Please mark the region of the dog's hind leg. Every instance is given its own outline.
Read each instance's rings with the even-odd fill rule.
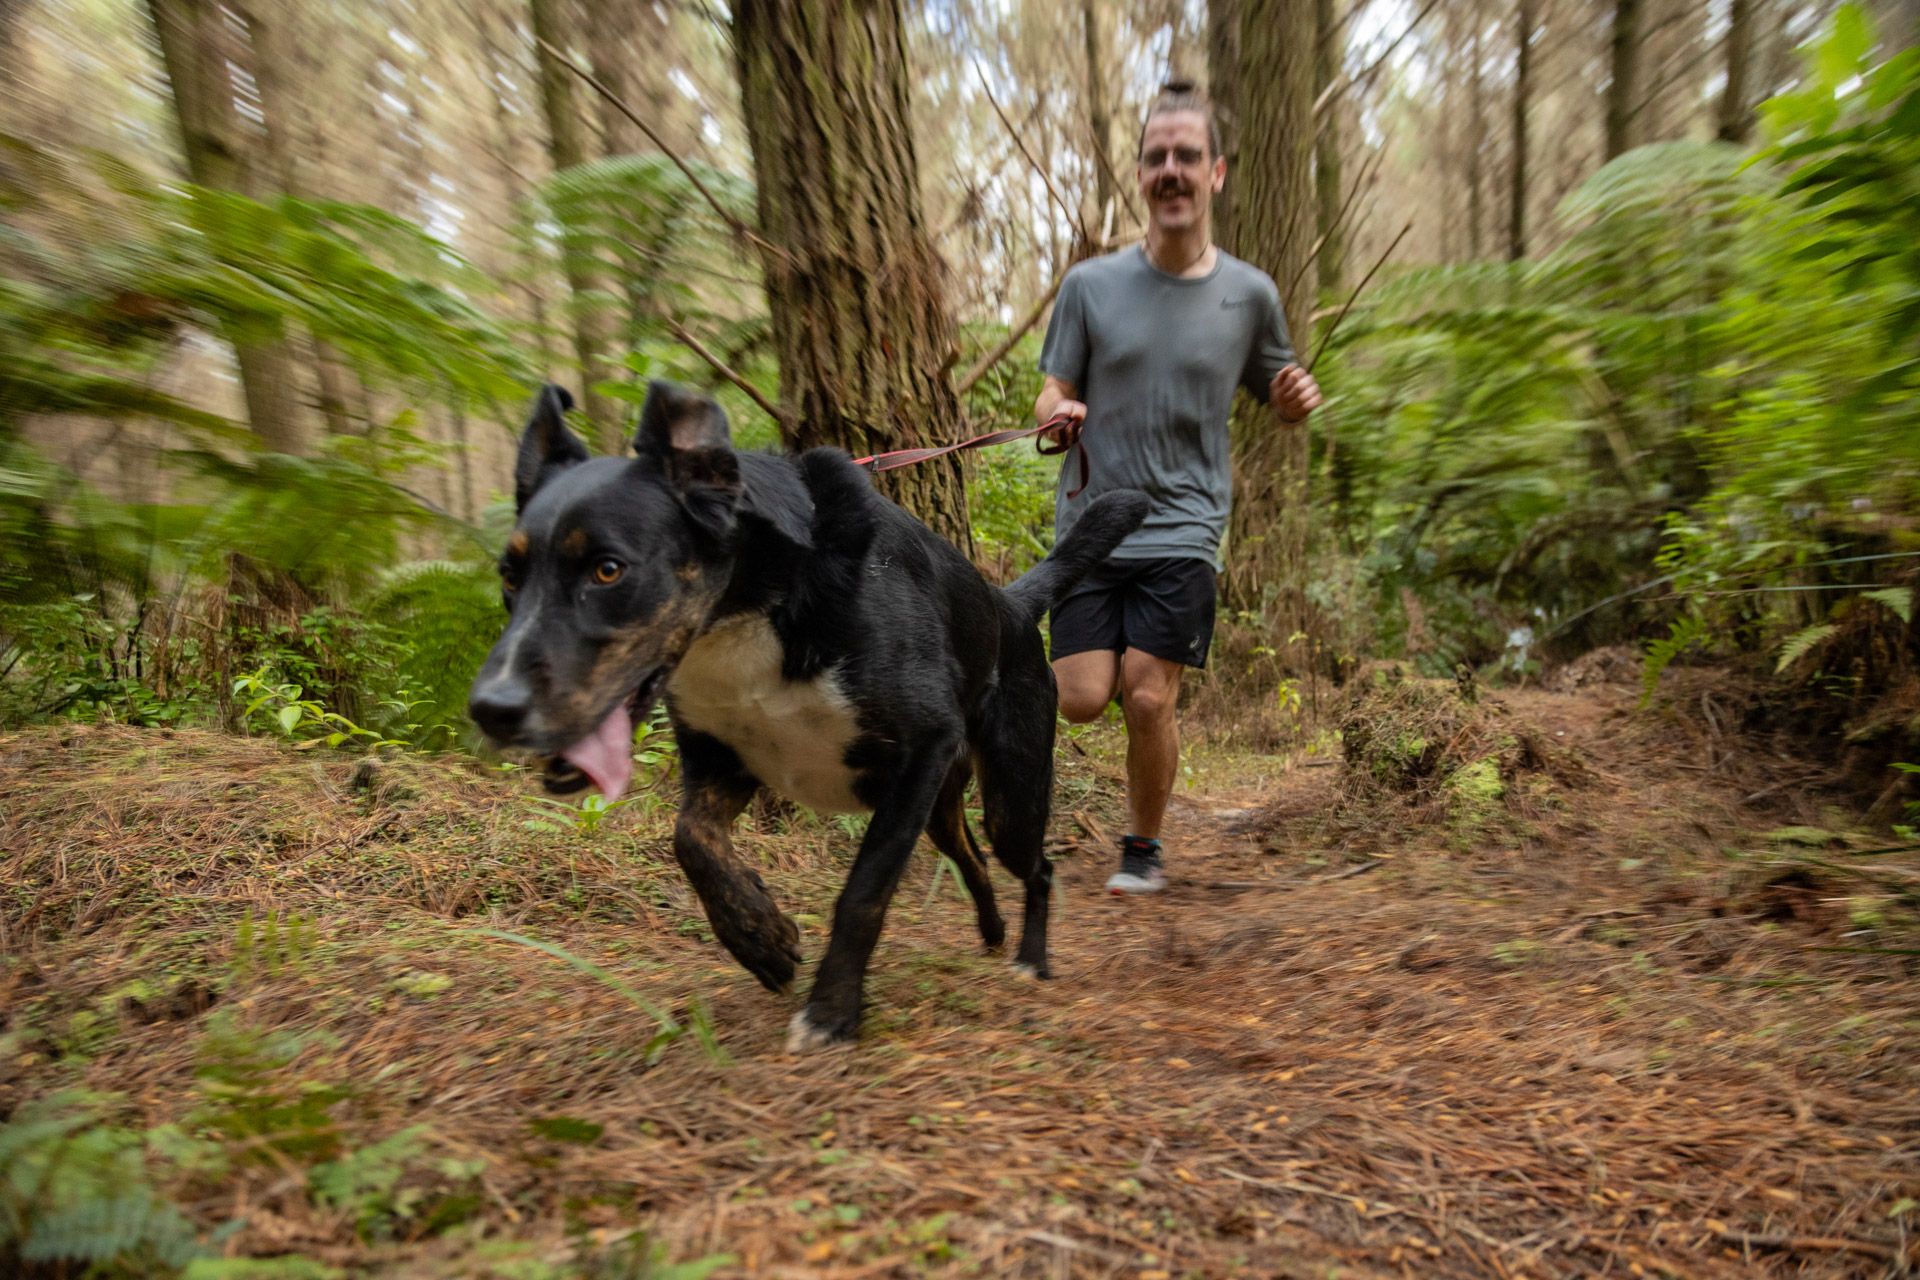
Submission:
[[[970,765],[964,760],[954,766],[935,802],[928,826],[928,835],[937,848],[955,866],[975,905],[979,930],[986,948],[994,952],[1004,944],[1005,926],[998,909],[984,858],[965,820],[965,790],[971,775]]]
[[[790,988],[800,958],[798,928],[775,906],[760,875],[742,862],[733,849],[729,828],[759,787],[755,780],[737,769],[724,767],[732,753],[714,741],[684,732],[680,736],[684,774],[683,804],[676,820],[673,844],[675,857],[699,897],[717,940],[768,989],[782,993]]]
[[[830,939],[806,1007],[792,1019],[787,1042],[788,1052],[799,1052],[855,1038],[862,1011],[864,979],[870,956],[880,934],[888,904],[921,833],[927,829],[934,803],[955,763],[962,741],[958,729],[923,740],[912,748],[896,772],[886,797],[878,803],[835,909]]]

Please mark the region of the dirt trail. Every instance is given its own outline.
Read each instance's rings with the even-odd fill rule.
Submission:
[[[5,828],[16,874],[60,875],[38,914],[8,909],[9,995],[45,1029],[144,965],[167,964],[181,920],[273,903],[314,915],[320,942],[297,972],[225,977],[216,1004],[267,1026],[325,1026],[338,1045],[311,1069],[370,1084],[341,1112],[357,1142],[423,1122],[440,1152],[481,1160],[479,1222],[429,1236],[405,1218],[371,1243],[278,1171],[201,1188],[200,1221],[246,1216],[235,1249],[291,1252],[384,1275],[513,1275],[475,1237],[521,1241],[519,1259],[567,1259],[644,1225],[679,1258],[733,1254],[720,1275],[1228,1276],[1890,1275],[1915,1261],[1907,1230],[1920,1189],[1919,1021],[1909,942],[1863,949],[1856,916],[1873,883],[1850,878],[1839,853],[1767,848],[1758,831],[1827,814],[1795,788],[1742,804],[1782,762],[1747,758],[1684,721],[1634,716],[1622,688],[1508,697],[1512,715],[1586,759],[1582,785],[1530,784],[1498,820],[1471,831],[1414,809],[1354,810],[1337,768],[1195,751],[1204,792],[1179,797],[1167,837],[1173,886],[1157,900],[1113,900],[1103,891],[1117,764],[1106,739],[1063,778],[1054,981],[1021,982],[1003,958],[981,956],[959,891],[921,860],[903,885],[874,965],[871,1012],[859,1047],[795,1060],[779,1052],[790,1003],[766,995],[705,940],[689,894],[655,859],[663,814],[596,839],[508,855],[525,808],[486,778],[429,789],[377,782],[356,805],[350,767],[292,759],[268,747],[153,742],[140,798],[86,773],[88,753],[128,752],[134,735],[81,736],[70,753],[39,736],[0,742],[0,792],[38,775],[45,799]],[[194,1092],[186,1024],[205,1009],[122,1026],[83,1063],[17,1059],[0,1085],[28,1094],[60,1077],[129,1093],[147,1124],[180,1116]],[[476,932],[490,923],[556,942],[687,1016],[702,991],[729,1063],[679,1040],[650,1068],[637,1058],[648,1024],[619,993],[553,959]],[[784,835],[744,833],[818,957],[845,837],[819,826]],[[193,777],[194,794],[260,796],[279,843],[243,857],[242,827],[259,818],[156,808],[172,779]],[[107,868],[79,856],[87,841],[113,843],[112,867],[152,890],[138,910],[115,905]],[[431,999],[394,995],[395,975],[425,970],[447,983]],[[529,1128],[558,1116],[601,1127],[584,1143]],[[201,849],[162,891],[153,868],[185,841]]]

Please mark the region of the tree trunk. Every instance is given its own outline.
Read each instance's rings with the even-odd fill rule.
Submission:
[[[563,268],[573,295],[574,348],[582,371],[581,407],[594,424],[601,452],[619,454],[627,447],[618,405],[592,389],[597,383],[617,377],[617,367],[609,361],[615,317],[610,313],[605,271],[590,246],[562,241]],[[576,166],[589,158],[586,130],[574,98],[574,73],[546,48],[568,49],[570,43],[560,0],[530,0],[530,13],[536,44],[541,98],[548,129],[550,160],[555,171]]]
[[[1642,0],[1615,0],[1611,48],[1611,74],[1607,96],[1605,158],[1608,162],[1632,148],[1632,126],[1638,103],[1638,75],[1640,60],[1640,25]]]
[[[217,0],[147,0],[175,108],[189,178],[198,185],[258,198],[271,194],[260,161],[258,140],[248,137],[235,106],[229,68],[243,62]],[[297,359],[288,341],[233,343],[250,426],[271,451],[302,456],[312,453],[315,427],[301,406]]]
[[[300,95],[292,86],[304,82],[298,53],[302,32],[290,29],[295,9],[285,5],[255,4],[242,10],[253,52],[253,71],[265,125],[266,154],[274,183],[287,194],[304,198],[315,195],[306,177],[310,169],[320,167],[321,156],[306,154],[306,148],[319,146],[321,135],[299,127],[305,115],[296,104]],[[316,339],[298,344],[300,356],[311,365],[317,386],[319,407],[330,435],[351,435],[354,426],[346,403],[348,368],[339,354],[327,344]],[[325,16],[331,9],[309,11]]]
[[[1749,140],[1753,119],[1748,83],[1753,21],[1754,0],[1731,0],[1729,28],[1725,38],[1726,58],[1726,82],[1719,109],[1717,135],[1722,141],[1743,145]]]
[[[1212,231],[1215,242],[1225,246],[1234,243],[1235,221],[1233,216],[1238,180],[1242,29],[1242,6],[1240,0],[1209,0],[1207,24],[1209,91],[1224,158],[1229,166],[1225,188],[1212,200]]]
[[[1517,57],[1515,86],[1513,100],[1511,181],[1510,186],[1508,259],[1518,261],[1525,257],[1527,244],[1526,212],[1527,208],[1528,120],[1529,96],[1532,89],[1530,68],[1533,37],[1533,0],[1518,0],[1516,42]]]
[[[670,30],[661,8],[650,0],[583,0],[588,18],[593,69],[596,77],[676,150],[684,150],[673,120],[675,96],[665,76],[674,54]],[[655,151],[653,144],[627,116],[602,97],[599,108],[606,155],[631,155]]]
[[[1466,160],[1466,178],[1468,190],[1468,239],[1470,260],[1480,261],[1485,250],[1483,231],[1484,226],[1482,157],[1485,143],[1485,123],[1483,93],[1483,45],[1484,17],[1479,0],[1475,0],[1470,11],[1472,26],[1470,45],[1469,89],[1470,132]]]
[[[1335,101],[1328,104],[1325,117],[1317,132],[1314,169],[1317,198],[1316,230],[1321,244],[1317,265],[1320,292],[1339,293],[1344,285],[1344,232],[1339,223],[1342,205],[1341,132],[1342,103]],[[1343,42],[1338,29],[1335,0],[1315,0],[1315,25],[1314,100],[1318,102],[1341,69]]]
[[[942,294],[944,270],[924,224],[910,114],[907,57],[898,0],[734,0],[733,29],[743,108],[753,159],[773,343],[780,365],[784,439],[795,448],[834,444],[856,454],[945,443],[956,437],[963,415],[948,374],[959,349]],[[963,469],[951,455],[880,475],[877,486],[963,551],[971,551]]]
[[[1099,26],[1100,0],[1081,0],[1086,65],[1088,117],[1094,146],[1097,150],[1094,163],[1096,209],[1089,224],[1096,236],[1104,237],[1109,218],[1116,216],[1118,198],[1111,165],[1112,148],[1111,141],[1112,124],[1106,96],[1104,42]],[[1104,248],[1104,244],[1084,247],[1088,252]]]
[[[1222,247],[1266,271],[1281,288],[1289,331],[1297,350],[1304,351],[1309,341],[1314,282],[1310,260],[1315,219],[1313,88],[1316,26],[1314,0],[1240,0],[1234,29],[1220,33],[1237,46],[1235,117],[1240,141],[1236,200],[1240,216],[1218,234]],[[1229,542],[1228,594],[1243,607],[1258,606],[1263,591],[1272,593],[1268,620],[1284,662],[1298,672],[1309,665],[1294,639],[1307,634],[1308,434],[1306,428],[1279,429],[1265,403],[1243,405],[1235,420],[1235,494]],[[1216,45],[1217,68],[1232,54]]]

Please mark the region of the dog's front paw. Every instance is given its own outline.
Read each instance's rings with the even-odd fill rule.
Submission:
[[[801,956],[798,927],[767,900],[748,910],[712,921],[717,938],[735,958],[769,990],[779,993],[790,991]]]
[[[838,1045],[850,1044],[857,1038],[857,1021],[828,1019],[824,1025],[816,1022],[810,1009],[802,1009],[790,1021],[785,1050],[788,1055],[799,1055]]]

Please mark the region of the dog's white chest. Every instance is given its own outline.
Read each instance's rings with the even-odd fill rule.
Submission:
[[[783,646],[764,616],[724,620],[694,642],[670,678],[665,690],[676,715],[685,725],[725,742],[762,783],[789,799],[824,813],[863,811],[866,807],[852,793],[853,772],[845,764],[846,751],[858,733],[854,708],[831,673],[805,681],[789,681],[782,676]]]

